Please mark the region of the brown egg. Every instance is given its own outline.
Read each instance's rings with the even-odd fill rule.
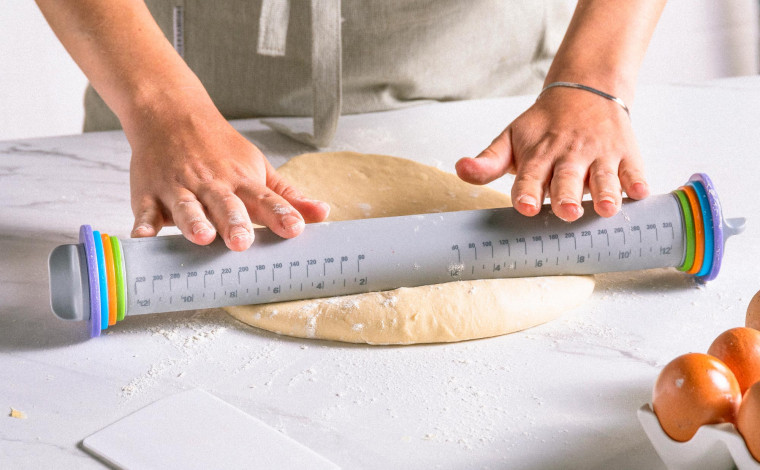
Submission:
[[[745,394],[739,411],[736,423],[738,430],[744,439],[747,446],[752,456],[760,462],[760,381],[751,386]]]
[[[758,291],[753,297],[750,302],[747,311],[745,322],[745,326],[753,329],[760,330],[760,291]]]
[[[653,390],[653,403],[654,411],[665,433],[676,441],[684,442],[692,438],[701,425],[734,422],[741,402],[741,394],[739,384],[730,369],[718,359],[710,355],[699,353],[690,353],[678,357],[665,366],[659,375]]]
[[[760,331],[750,328],[738,327],[727,330],[716,338],[708,350],[708,354],[718,358],[729,367],[735,376],[743,393],[754,383],[760,381]]]

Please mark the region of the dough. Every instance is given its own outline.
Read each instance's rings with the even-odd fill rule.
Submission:
[[[466,281],[322,299],[293,301],[270,304],[226,307],[227,312],[244,323],[284,335],[371,344],[402,344],[450,342],[501,335],[528,328],[551,320],[583,303],[593,293],[594,281],[590,275]],[[278,170],[289,181],[311,197],[331,203],[330,221],[509,206],[511,200],[505,195],[489,188],[465,183],[456,176],[409,160],[387,156],[338,152],[306,154],[292,159]]]

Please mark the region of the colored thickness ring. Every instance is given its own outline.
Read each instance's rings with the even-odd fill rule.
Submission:
[[[104,249],[104,256],[105,260],[108,289],[109,319],[108,324],[110,326],[115,325],[117,320],[117,306],[116,283],[114,260],[110,237],[106,234],[101,234],[102,241]]]
[[[97,253],[98,263],[98,275],[100,292],[101,308],[101,330],[107,329],[109,317],[108,294],[107,278],[102,240],[101,235],[99,231],[93,231],[93,236]]]
[[[121,245],[117,237],[111,235],[110,239],[114,257],[114,264],[116,277],[117,303],[117,321],[121,321],[125,318],[126,304],[126,280],[123,259],[123,255]]]
[[[707,274],[700,278],[701,281],[707,281],[715,279],[719,273],[722,262],[724,243],[722,212],[721,205],[711,179],[705,173],[697,173],[691,176],[690,181],[702,183],[707,197],[709,210],[712,216],[713,246],[712,264],[710,270]]]
[[[694,187],[688,186],[683,186],[679,189],[683,190],[689,201],[694,219],[695,229],[695,259],[693,267],[686,272],[689,274],[695,274],[701,270],[705,256],[705,234],[704,236],[705,229],[702,212]]]
[[[697,277],[702,277],[708,274],[712,268],[714,247],[713,218],[709,206],[708,196],[702,183],[698,181],[691,181],[687,184],[694,188],[698,198],[704,222],[705,230],[705,259],[702,267],[696,274]]]
[[[694,222],[689,203],[685,194],[680,190],[676,190],[672,192],[674,193],[678,199],[682,209],[684,217],[684,223],[686,234],[686,255],[683,264],[677,269],[681,271],[687,271],[694,265],[695,239],[695,235]]]
[[[83,246],[85,251],[88,275],[89,287],[90,325],[90,337],[96,337],[100,335],[101,327],[101,304],[99,284],[98,259],[97,252],[92,229],[88,224],[80,226],[79,241]]]

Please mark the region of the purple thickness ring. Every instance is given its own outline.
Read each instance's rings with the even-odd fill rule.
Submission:
[[[702,184],[705,190],[709,204],[710,212],[712,216],[712,229],[714,246],[713,250],[712,265],[709,272],[703,276],[697,277],[701,281],[708,281],[716,278],[720,270],[723,254],[725,240],[721,205],[714,186],[710,178],[705,173],[696,173],[690,177],[689,181],[698,182]]]
[[[101,311],[100,307],[101,303],[99,282],[97,252],[96,251],[92,227],[88,225],[81,225],[79,235],[79,241],[84,247],[86,257],[89,286],[89,300],[90,314],[89,321],[91,338],[100,336],[101,328]]]

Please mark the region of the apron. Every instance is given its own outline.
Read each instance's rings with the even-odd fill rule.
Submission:
[[[315,147],[327,147],[337,127],[339,115],[395,109],[423,102],[474,99],[538,93],[566,29],[576,2],[569,0],[209,0],[147,0],[148,7],[167,38],[202,82],[218,109],[228,119],[286,116],[314,116],[314,135],[292,136]],[[85,131],[120,129],[120,123],[91,86],[85,93]]]

